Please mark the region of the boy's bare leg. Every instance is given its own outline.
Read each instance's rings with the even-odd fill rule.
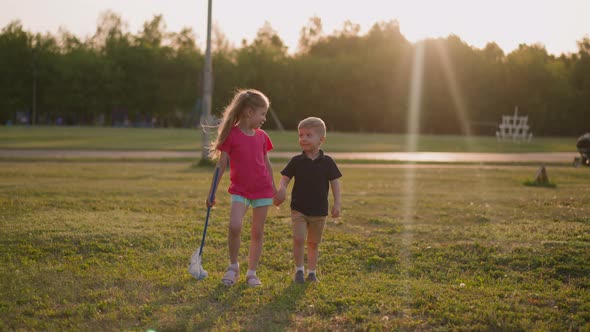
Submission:
[[[237,264],[238,262],[239,249],[241,244],[241,233],[243,218],[247,210],[247,206],[240,202],[232,202],[231,205],[228,238],[230,264]]]
[[[304,248],[307,230],[307,224],[304,218],[301,214],[297,212],[292,212],[292,223],[293,245],[293,254],[296,267],[300,267],[304,266]]]
[[[249,254],[248,269],[254,271],[257,269],[263,246],[264,229],[264,225],[266,218],[268,210],[268,206],[261,206],[253,209],[253,221],[251,229],[251,237],[249,250]]]
[[[325,218],[323,221],[315,220],[307,225],[307,234],[308,232],[307,241],[308,263],[308,269],[313,271],[316,270],[319,254],[319,244],[321,243],[322,235],[325,224]]]

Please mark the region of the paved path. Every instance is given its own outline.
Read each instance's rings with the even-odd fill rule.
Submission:
[[[338,160],[360,160],[383,161],[424,162],[512,162],[571,163],[578,153],[570,152],[542,153],[458,153],[436,152],[391,152],[369,153],[359,152],[355,153],[343,152],[334,152],[328,154]],[[0,158],[18,159],[23,158],[48,158],[65,159],[69,158],[84,159],[148,159],[195,158],[200,157],[200,151],[112,151],[90,150],[26,150],[0,149]],[[270,152],[271,158],[289,158],[300,152]]]

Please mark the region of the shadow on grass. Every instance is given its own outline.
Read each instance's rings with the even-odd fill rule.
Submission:
[[[203,312],[204,319],[198,321],[195,325],[190,327],[193,330],[210,330],[214,328],[218,320],[226,318],[228,313],[237,310],[234,305],[243,295],[243,291],[244,287],[237,285],[229,287],[219,282],[215,288],[210,291],[205,303],[198,303],[199,307],[207,306],[207,310],[198,310]]]
[[[234,327],[238,326],[241,331],[279,331],[284,330],[291,325],[292,315],[298,312],[300,298],[304,296],[308,285],[291,283],[285,287],[264,285],[258,288],[252,288],[241,281],[237,285],[229,287],[219,283],[214,289],[210,290],[205,303],[199,303],[199,307],[207,306],[206,310],[201,310],[203,317],[190,329],[199,330],[207,330]]]
[[[255,309],[252,316],[252,320],[247,325],[243,326],[243,330],[248,331],[283,331],[289,327],[292,328],[292,316],[299,312],[301,308],[300,300],[305,294],[309,284],[297,284],[291,281],[289,285],[273,297],[264,305]]]
[[[551,188],[555,188],[558,186],[554,183],[550,182],[541,182],[534,180],[527,180],[523,182],[523,185],[531,187],[538,187]]]

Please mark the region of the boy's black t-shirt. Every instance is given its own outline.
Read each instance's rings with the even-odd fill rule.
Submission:
[[[328,204],[329,182],[341,177],[342,175],[332,158],[325,154],[320,149],[320,154],[316,159],[312,160],[303,153],[292,158],[286,166],[281,172],[281,174],[290,178],[295,177],[291,200],[291,209],[310,216],[328,216]]]

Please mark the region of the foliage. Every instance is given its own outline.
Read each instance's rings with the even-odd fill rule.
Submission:
[[[29,123],[48,124],[183,127],[195,127],[199,122],[203,59],[202,51],[197,48],[194,33],[187,27],[176,33],[167,32],[164,18],[159,14],[143,24],[143,29],[135,34],[128,32],[126,22],[116,13],[106,11],[101,17],[95,34],[83,41],[64,30],[58,36],[29,33],[17,21],[7,24],[0,33],[0,123],[17,122],[17,111],[28,115]],[[346,21],[340,30],[328,35],[323,32],[321,18],[314,17],[301,29],[300,50],[290,53],[278,34],[268,23],[263,24],[253,42],[244,41],[240,48],[232,48],[218,28],[214,28],[214,84],[213,113],[219,114],[237,88],[256,87],[270,96],[273,109],[287,129],[294,129],[300,119],[311,114],[323,117],[331,130],[373,132],[405,133],[409,100],[410,74],[416,47],[401,34],[398,21],[378,22],[364,36],[356,23]],[[424,40],[425,51],[420,132],[431,134],[474,134],[493,135],[502,115],[512,113],[516,105],[521,115],[529,115],[532,132],[537,136],[577,136],[586,131],[590,115],[590,39],[586,37],[579,41],[579,53],[550,55],[542,45],[522,45],[507,55],[492,41],[481,50],[468,45],[457,36],[451,35],[445,38]]]

